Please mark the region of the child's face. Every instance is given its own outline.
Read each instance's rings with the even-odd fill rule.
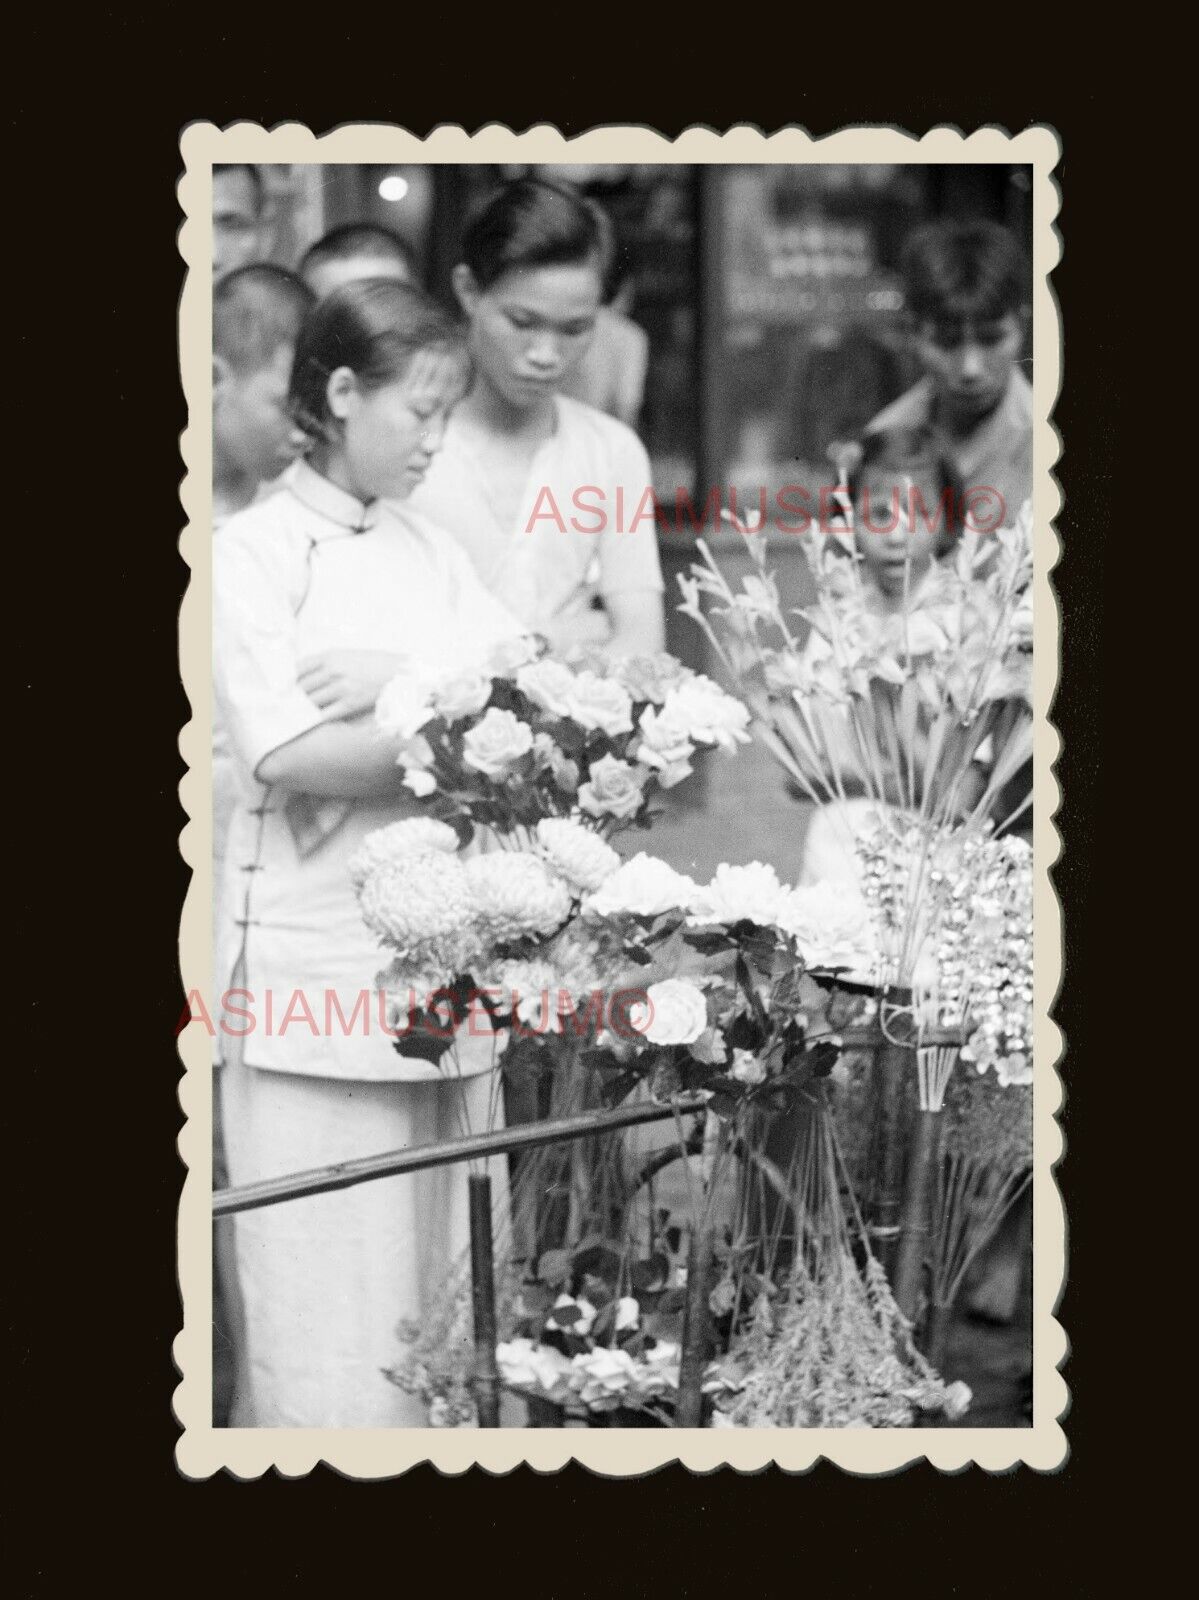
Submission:
[[[341,448],[345,475],[357,497],[367,502],[375,498],[402,499],[411,494],[444,441],[447,419],[467,388],[467,370],[464,358],[440,350],[418,351],[405,375],[381,387],[366,390],[355,382],[345,392],[330,398],[334,411],[345,423]],[[336,388],[339,374],[335,374],[330,388]]]
[[[916,333],[916,350],[923,367],[932,380],[939,401],[953,415],[966,420],[984,417],[1002,401],[1022,347],[1024,322],[1015,312],[996,320],[984,322],[923,323]]]
[[[480,291],[467,274],[455,282],[461,302],[471,322],[472,351],[481,374],[510,405],[519,410],[530,410],[556,390],[577,367],[592,341],[602,296],[602,285],[598,266],[564,264],[508,271],[486,291]]]
[[[293,459],[299,439],[287,410],[288,389],[294,348],[289,344],[280,346],[264,367],[244,373],[218,368],[214,389],[214,446],[218,468],[223,464],[234,468],[241,475],[259,483],[275,478]]]
[[[947,526],[948,508],[942,501],[939,479],[931,473],[904,474],[892,468],[878,467],[865,473],[855,509],[855,542],[873,582],[888,597],[902,596],[906,584],[911,589],[926,573]]]

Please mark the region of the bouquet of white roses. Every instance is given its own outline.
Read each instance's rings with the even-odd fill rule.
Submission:
[[[430,814],[453,824],[465,839],[482,826],[503,840],[521,839],[544,818],[577,817],[605,837],[631,825],[648,826],[655,792],[673,787],[690,774],[697,750],[719,746],[730,754],[748,740],[749,711],[738,701],[667,654],[573,667],[549,657],[539,639],[528,636],[499,648],[488,665],[430,683],[403,676],[384,689],[375,712],[380,729],[405,740],[400,759],[406,786],[429,803]]]

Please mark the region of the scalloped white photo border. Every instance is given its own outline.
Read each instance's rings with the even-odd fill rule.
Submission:
[[[441,125],[424,140],[392,124],[346,125],[319,136],[304,126],[194,123],[181,133],[180,250],[187,268],[179,314],[180,367],[190,420],[180,443],[185,472],[179,497],[187,520],[179,546],[191,573],[180,611],[180,665],[192,712],[178,739],[188,770],[178,789],[187,817],[179,848],[192,872],[179,929],[183,991],[211,991],[211,182],[213,165],[225,163],[473,163],[597,161],[673,163],[1023,163],[1033,168],[1033,195],[1035,744],[1034,844],[1036,870],[1033,1353],[1033,1427],[1016,1429],[795,1430],[339,1430],[215,1429],[212,1424],[211,1140],[213,1079],[210,1038],[198,1020],[179,1034],[181,1129],[177,1145],[186,1170],[178,1212],[178,1274],[184,1315],[172,1349],[181,1378],[174,1394],[178,1468],[188,1478],[204,1479],[224,1469],[239,1478],[256,1478],[273,1468],[286,1477],[308,1474],[321,1460],[350,1478],[394,1477],[425,1461],[452,1476],[476,1466],[503,1474],[522,1464],[551,1473],[574,1459],[601,1477],[640,1475],[676,1460],[699,1474],[725,1467],[751,1473],[773,1463],[789,1472],[804,1472],[823,1458],[854,1474],[883,1475],[923,1459],[946,1473],[974,1465],[994,1474],[1021,1464],[1043,1472],[1063,1466],[1069,1449],[1061,1422],[1070,1400],[1060,1369],[1067,1356],[1067,1336],[1054,1314],[1065,1280],[1065,1214],[1054,1171],[1065,1145],[1056,1117],[1063,1101],[1061,1032],[1048,1016],[1062,977],[1061,908],[1048,874],[1062,847],[1054,821],[1061,795],[1053,769],[1061,744],[1048,716],[1058,679],[1059,611],[1050,576],[1061,554],[1055,523],[1063,500],[1053,471],[1061,441],[1050,420],[1061,382],[1061,325],[1049,276],[1060,259],[1059,190],[1053,175],[1062,154],[1059,136],[1047,125],[1023,130],[936,128],[920,138],[893,127],[853,127],[816,139],[797,126],[771,133],[743,124],[723,133],[695,125],[673,140],[647,127],[606,126],[569,138],[547,124],[518,132],[493,124],[469,134],[461,125]]]

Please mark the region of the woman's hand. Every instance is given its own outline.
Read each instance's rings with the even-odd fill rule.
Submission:
[[[334,648],[301,660],[298,680],[301,687],[321,711],[326,721],[345,720],[372,710],[384,686],[406,666],[407,658],[399,653]]]

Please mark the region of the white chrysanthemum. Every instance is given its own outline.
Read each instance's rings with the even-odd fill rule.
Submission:
[[[377,937],[404,955],[432,947],[439,941],[458,937],[470,926],[476,907],[463,862],[456,856],[434,848],[403,855],[378,868],[365,879],[359,891],[359,903],[365,923]]]
[[[623,914],[654,916],[670,910],[688,908],[692,902],[697,887],[692,879],[677,872],[665,862],[642,852],[620,866],[597,891],[587,896],[582,908],[586,914],[599,917]]]
[[[458,837],[450,826],[436,819],[419,817],[401,820],[367,835],[349,861],[349,874],[356,890],[361,888],[368,876],[379,867],[421,851],[433,850],[453,855],[458,849]]]
[[[756,861],[743,865],[721,864],[709,884],[699,889],[692,907],[692,922],[701,925],[717,923],[732,924],[745,919],[763,928],[774,925],[784,890],[773,867]]]
[[[476,857],[466,863],[464,870],[487,933],[493,940],[502,941],[527,935],[546,936],[557,930],[570,914],[571,892],[561,878],[554,875],[540,858],[525,852],[500,851]]]
[[[614,849],[594,832],[575,821],[563,818],[547,818],[538,823],[536,831],[538,845],[553,869],[579,890],[590,891],[598,889],[620,866],[620,857]]]
[[[856,974],[867,976],[874,974],[880,960],[876,928],[869,906],[854,886],[841,883],[821,882],[814,885],[787,890],[781,897],[776,920],[779,928],[794,939],[807,967],[824,969],[847,968]]]

